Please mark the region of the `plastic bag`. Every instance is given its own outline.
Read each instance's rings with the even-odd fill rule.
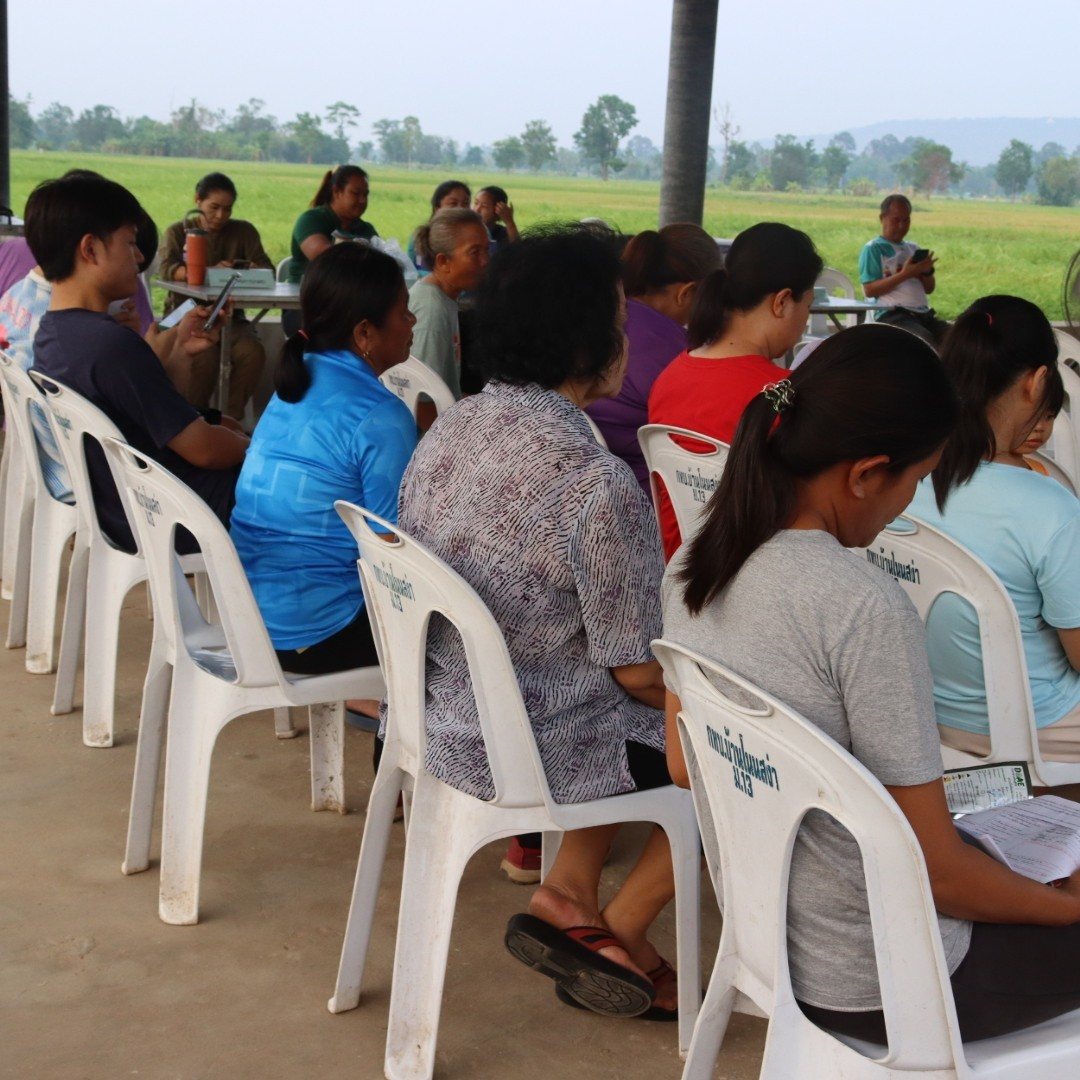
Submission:
[[[392,237],[388,238],[373,237],[368,240],[369,245],[381,251],[395,259],[401,268],[405,279],[406,286],[410,287],[419,278],[417,268],[407,254],[403,251],[397,238]]]

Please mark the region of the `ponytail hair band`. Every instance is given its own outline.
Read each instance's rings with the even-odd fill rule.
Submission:
[[[767,384],[761,392],[773,409],[778,417],[793,405],[795,398],[795,390],[789,378],[777,382]]]
[[[301,328],[297,332],[305,341],[309,342],[310,340],[308,335],[305,329]]]

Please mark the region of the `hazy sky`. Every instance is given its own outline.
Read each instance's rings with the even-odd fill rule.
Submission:
[[[266,101],[267,111],[284,122],[302,111],[321,113],[336,99],[354,103],[363,113],[349,141],[371,138],[372,122],[416,114],[426,132],[484,144],[520,131],[528,119],[550,122],[560,145],[570,145],[585,108],[601,94],[614,93],[636,105],[640,134],[662,141],[671,12],[670,0],[538,0],[464,4],[419,0],[294,3],[277,0],[169,4],[148,0],[63,0],[58,4],[18,0],[8,4],[11,89],[37,113],[54,99],[78,111],[98,103],[115,106],[123,117],[146,114],[161,120],[190,99],[230,112],[252,96]],[[1080,112],[1074,89],[1080,8],[1074,0],[1028,0],[1012,10],[983,0],[945,0],[935,5],[884,5],[774,0],[768,3],[720,0],[720,29],[712,101],[729,102],[743,139],[772,138],[777,132],[808,136],[890,119],[1069,116]]]

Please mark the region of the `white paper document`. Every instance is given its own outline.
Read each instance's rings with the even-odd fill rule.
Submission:
[[[1080,804],[1055,796],[1048,795],[967,815],[955,820],[957,827],[972,836],[992,856],[1019,873],[1039,881],[1048,882],[1068,877],[1080,867]]]

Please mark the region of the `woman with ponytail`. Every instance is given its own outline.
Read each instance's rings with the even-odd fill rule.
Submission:
[[[845,548],[865,546],[910,500],[918,482],[936,465],[960,409],[947,373],[930,346],[903,330],[874,324],[846,330],[825,341],[790,377],[766,388],[745,408],[720,486],[712,497],[703,526],[669,566],[663,586],[665,636],[713,658],[795,709],[870,769],[907,817],[925,860],[962,1037],[968,1042],[1023,1028],[1080,1007],[1080,874],[1053,888],[1020,875],[960,839],[947,808],[923,625],[900,584]],[[825,1028],[880,1043],[887,1042],[861,856],[853,837],[824,813],[810,812],[795,838],[788,892],[788,949],[794,993],[806,1015]],[[675,782],[689,782],[674,724],[680,704],[669,689],[667,754]]]
[[[948,534],[979,556],[997,574],[1013,601],[1021,626],[1041,753],[1050,760],[1080,761],[1080,508],[1080,502],[1059,483],[1030,469],[1017,450],[1046,415],[1060,410],[1064,396],[1054,332],[1039,307],[1018,297],[994,295],[977,300],[957,320],[943,345],[942,358],[964,405],[960,423],[947,444],[931,481],[920,485],[911,512]],[[989,751],[985,682],[977,616],[967,603],[948,594],[935,603],[927,624],[935,682],[935,703],[943,742],[972,753],[985,754]]]
[[[624,290],[627,298],[628,365],[621,392],[615,397],[597,401],[586,409],[603,434],[610,450],[629,464],[647,495],[650,491],[648,473],[637,437],[637,429],[648,422],[648,399],[656,378],[687,345],[686,325],[699,281],[722,264],[716,241],[697,225],[679,222],[637,234],[627,244],[622,257]]]
[[[362,219],[367,207],[370,190],[368,175],[364,169],[355,165],[344,165],[326,172],[308,210],[300,215],[293,230],[291,244],[291,261],[288,278],[290,283],[299,283],[311,262],[342,238],[349,240],[367,240],[378,235],[374,227]]]
[[[344,244],[325,252],[306,273],[300,295],[304,329],[287,339],[277,377],[277,389],[257,427],[237,485],[231,533],[282,667],[290,673],[316,674],[378,663],[355,565],[356,543],[334,509],[334,500],[345,499],[363,506],[392,522],[396,521],[398,487],[416,443],[416,427],[405,404],[379,382],[379,374],[408,357],[414,323],[401,270],[393,258],[364,245]]]
[[[805,329],[813,296],[813,284],[824,265],[809,236],[780,223],[759,223],[737,235],[723,269],[712,272],[696,289],[688,327],[689,349],[676,357],[656,380],[649,398],[648,421],[690,429],[730,443],[743,408],[769,382],[781,379],[789,373],[772,362],[797,344]],[[670,558],[681,541],[673,510],[664,492],[659,506],[665,557]]]

